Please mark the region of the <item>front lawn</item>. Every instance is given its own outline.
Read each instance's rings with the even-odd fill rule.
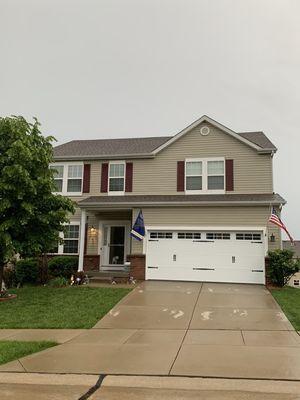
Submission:
[[[0,341],[0,365],[15,360],[33,353],[38,352],[53,346],[57,345],[57,343],[48,341],[33,342],[13,341]]]
[[[20,289],[10,290],[10,293],[16,293],[18,297],[16,299],[5,302],[0,302],[0,329],[29,328],[70,328],[91,328],[101,318],[132,289],[120,288],[93,288],[79,286],[81,287],[52,288],[48,287],[25,287]]]
[[[281,289],[275,289],[271,290],[272,294],[296,330],[300,331],[300,289],[289,287],[285,287]]]

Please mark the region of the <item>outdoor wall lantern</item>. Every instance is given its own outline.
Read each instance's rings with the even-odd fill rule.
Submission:
[[[93,226],[90,227],[90,232],[91,236],[95,236],[97,231],[95,227]]]
[[[272,233],[270,236],[270,240],[271,242],[275,242],[275,235]]]

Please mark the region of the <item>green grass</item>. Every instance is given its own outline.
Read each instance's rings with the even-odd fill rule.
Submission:
[[[53,346],[57,345],[57,343],[48,341],[29,342],[19,341],[0,341],[0,365],[12,361],[30,354],[38,352]]]
[[[84,328],[91,328],[100,319],[119,301],[132,289],[116,288],[100,288],[78,287],[57,288],[43,287],[25,287],[20,289],[10,290],[10,293],[16,293],[18,298],[5,302],[0,302],[0,329],[29,328],[55,328],[59,329]]]
[[[290,287],[286,287],[281,289],[274,289],[270,291],[296,330],[300,330],[300,289]]]

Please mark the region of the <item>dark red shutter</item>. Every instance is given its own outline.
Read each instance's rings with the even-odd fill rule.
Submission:
[[[90,191],[90,175],[91,165],[89,164],[84,164],[83,182],[83,193],[89,193]]]
[[[185,187],[184,181],[185,179],[185,162],[183,161],[178,161],[177,164],[177,191],[181,191],[180,192],[184,191]]]
[[[101,176],[101,191],[102,193],[106,193],[108,190],[108,163],[102,163]]]
[[[132,192],[132,188],[133,174],[133,163],[131,162],[127,162],[126,165],[126,171],[125,188],[125,192]]]
[[[233,164],[233,160],[231,159],[227,159],[226,162],[226,191],[233,191],[234,189],[234,177]]]

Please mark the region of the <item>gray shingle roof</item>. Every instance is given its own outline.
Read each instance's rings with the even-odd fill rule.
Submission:
[[[248,204],[256,204],[276,205],[285,204],[285,200],[278,194],[219,194],[213,195],[135,195],[113,196],[92,196],[83,200],[78,203],[81,206],[108,206],[129,204],[133,206],[137,206],[140,204],[150,204],[148,205],[159,204],[169,205],[176,204],[199,204],[199,205],[208,203],[212,204],[216,203],[219,204],[232,203],[241,204],[239,203]]]
[[[260,131],[256,132],[242,132],[238,133],[239,135],[257,145],[263,149],[268,149],[273,150],[275,151],[277,149],[274,144],[270,141],[264,133]]]
[[[282,242],[283,246],[283,249],[288,250],[292,250],[294,252],[294,256],[300,258],[300,241],[298,240],[294,241],[294,245],[292,245],[290,241],[283,240]]]
[[[76,140],[54,147],[54,157],[85,156],[107,156],[148,154],[171,138],[168,136],[163,137],[155,137],[135,138],[113,139],[80,140]]]
[[[97,157],[101,158],[117,156],[144,155],[148,155],[157,148],[168,141],[173,136],[163,136],[161,137],[155,137],[111,139],[79,140],[74,140],[58,146],[54,147],[54,158],[76,158],[85,157],[90,158]],[[237,134],[263,149],[270,150],[276,150],[276,148],[266,136],[263,132],[242,132]]]

